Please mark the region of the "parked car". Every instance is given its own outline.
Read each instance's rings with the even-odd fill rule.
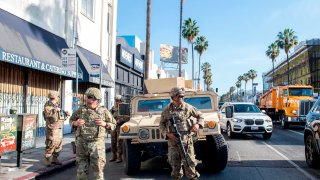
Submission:
[[[219,111],[219,116],[221,124],[221,129],[226,131],[229,138],[232,138],[240,134],[262,134],[264,139],[269,139],[272,135],[273,126],[272,119],[268,116],[262,112],[260,110],[257,106],[252,103],[244,102],[228,102],[223,105]]]
[[[320,138],[319,140],[320,132],[320,99],[318,99],[312,107],[307,115],[306,120],[306,125],[304,130],[304,134],[305,154],[306,162],[309,167],[319,167],[320,165]]]

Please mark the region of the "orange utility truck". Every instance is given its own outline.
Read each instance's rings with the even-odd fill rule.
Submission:
[[[267,92],[260,96],[260,104],[259,106],[261,110],[265,110],[266,114],[270,116],[274,120],[280,120],[281,124],[284,129],[288,128],[290,124],[294,124],[303,125],[306,123],[306,116],[311,108],[315,101],[313,94],[313,87],[308,85],[288,85],[284,86],[279,86],[273,87]]]

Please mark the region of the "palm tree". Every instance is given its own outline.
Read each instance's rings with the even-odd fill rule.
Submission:
[[[253,81],[257,76],[257,71],[253,69],[250,69],[248,72],[248,78],[251,79],[252,83],[252,96],[254,96],[253,87]]]
[[[202,64],[201,69],[203,72],[204,73],[203,78],[205,83],[207,87],[207,91],[209,91],[209,88],[212,84],[212,80],[211,65],[207,62],[206,62]]]
[[[182,37],[181,39],[182,31],[182,24],[183,8],[183,1],[185,0],[180,0],[180,19],[179,34],[179,77],[181,77],[181,68],[182,52],[181,43],[182,39],[181,41]]]
[[[204,52],[208,49],[208,42],[204,36],[199,36],[201,37],[197,37],[196,40],[196,44],[194,48],[198,53],[199,55],[199,67],[198,82],[198,89],[200,89],[200,71],[201,57]]]
[[[284,49],[285,52],[287,57],[287,72],[288,70],[287,79],[287,83],[290,84],[290,74],[289,70],[290,66],[289,65],[289,59],[288,54],[291,48],[298,44],[297,37],[292,29],[286,28],[283,32],[279,32],[277,36],[278,37],[277,44],[278,45],[280,49]]]
[[[194,40],[199,33],[199,28],[196,21],[191,19],[192,18],[188,18],[188,19],[184,21],[184,24],[182,28],[182,34],[183,38],[187,39],[188,43],[191,44],[192,48],[192,79],[194,82],[194,49],[193,44]]]
[[[273,71],[273,75],[272,86],[274,86],[274,62],[275,62],[277,57],[278,57],[280,52],[279,47],[276,42],[274,42],[269,46],[268,47],[268,51],[267,49],[266,54],[272,61]]]
[[[229,90],[230,96],[230,101],[232,101],[232,95],[235,90],[235,87],[233,86],[231,86]]]
[[[248,73],[244,73],[243,75],[243,79],[245,83],[245,89],[244,93],[245,97],[246,98],[246,85],[249,79],[249,77]],[[246,99],[244,99],[246,100],[248,99]]]
[[[236,85],[237,89],[237,94],[239,94],[239,88],[241,88],[241,81],[238,80],[235,85]]]
[[[238,75],[238,80],[240,83],[240,94],[241,96],[241,91],[242,81],[244,80],[242,75],[240,75],[239,77]]]
[[[150,24],[151,8],[151,0],[147,0],[147,11],[146,28],[146,51],[145,58],[146,56],[145,63],[145,75],[144,73],[145,79],[149,79],[149,64],[150,62],[149,58],[150,46]]]

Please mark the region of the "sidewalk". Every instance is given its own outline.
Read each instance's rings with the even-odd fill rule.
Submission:
[[[24,151],[22,157],[21,168],[17,168],[17,152],[11,152],[1,156],[0,169],[0,180],[8,180],[13,179],[18,180],[35,179],[35,177],[46,174],[52,171],[71,165],[75,163],[75,154],[73,154],[71,143],[74,139],[74,134],[64,134],[62,143],[63,145],[62,150],[60,153],[59,159],[62,163],[62,165],[51,165],[50,167],[46,167],[43,163],[45,144],[45,137],[36,137],[36,148]],[[111,148],[111,139],[109,134],[105,139],[106,143],[106,151],[109,152]]]

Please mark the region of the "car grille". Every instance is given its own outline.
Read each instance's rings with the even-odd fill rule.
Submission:
[[[244,121],[246,125],[253,125],[254,123],[253,119],[245,119]]]
[[[163,135],[161,134],[159,129],[151,129],[151,137],[150,135],[151,139],[164,139]]]
[[[257,120],[249,119],[245,119],[244,121],[246,125],[253,125],[254,124],[259,125],[263,125],[264,121],[263,119],[255,119]]]
[[[299,116],[306,116],[315,102],[315,100],[300,100],[299,103],[298,112]]]
[[[264,121],[263,119],[256,119],[255,122],[256,125],[263,125]]]

